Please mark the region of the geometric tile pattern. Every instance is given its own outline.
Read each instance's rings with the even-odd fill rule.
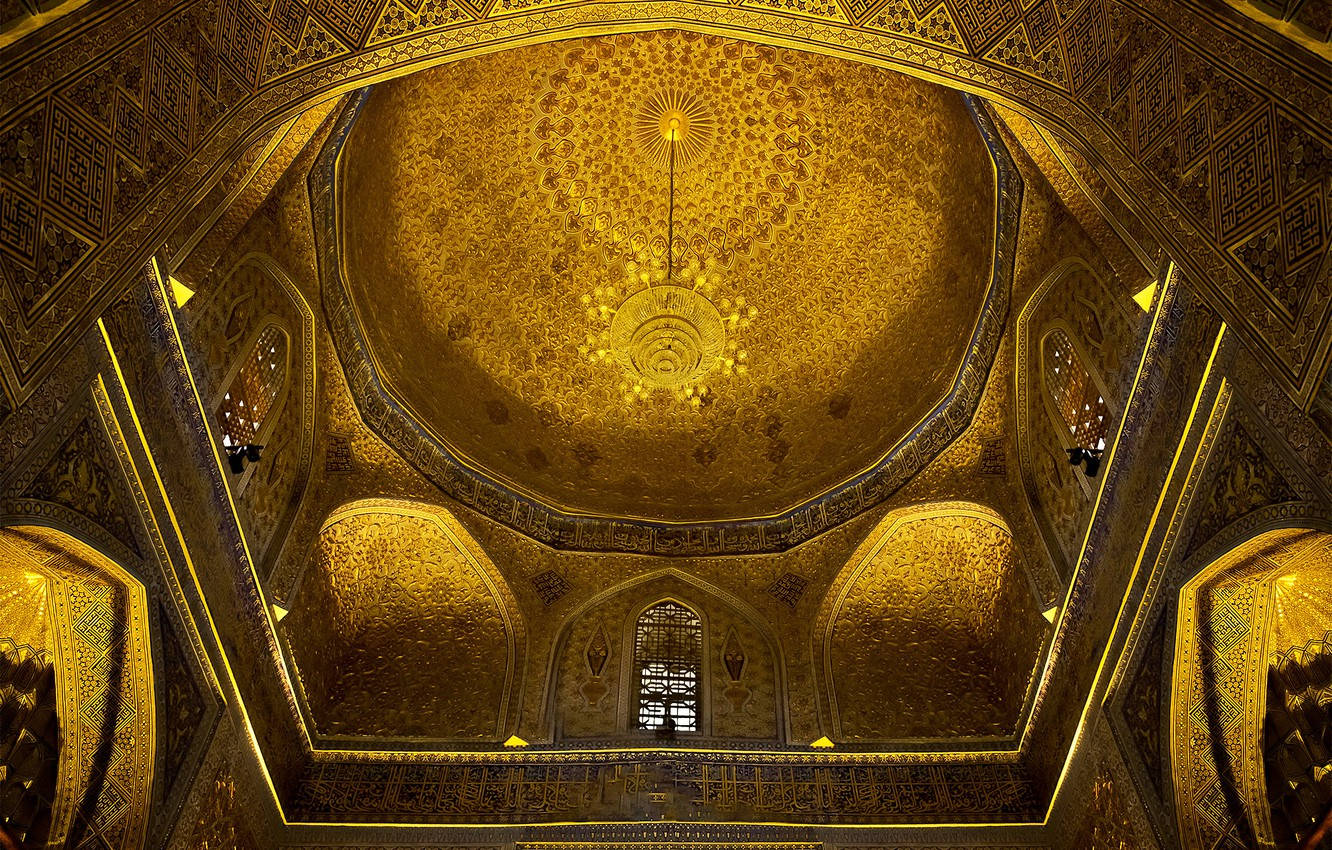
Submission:
[[[28,64],[16,54],[0,128],[0,308],[26,306],[29,321],[3,330],[20,395],[91,320],[90,302],[106,303],[153,241],[152,233],[198,186],[235,140],[273,107],[359,74],[559,27],[671,17],[727,29],[762,42],[768,35],[881,56],[1009,96],[1038,115],[1052,115],[1123,180],[1140,213],[1160,223],[1194,279],[1287,390],[1303,401],[1312,391],[1332,302],[1328,250],[1332,225],[1332,114],[1320,82],[1251,49],[1180,4],[1155,4],[1149,17],[1141,4],[1110,0],[754,0],[675,7],[668,2],[570,3],[552,0],[188,0],[147,21],[115,14],[74,34],[71,43]],[[1324,3],[1285,3],[1296,25],[1325,39]],[[69,255],[52,263],[43,253],[44,234],[63,234]],[[1225,66],[1200,52],[1200,43],[1225,52]],[[45,49],[41,39],[28,39],[24,50]]]
[[[1222,846],[1251,834],[1245,808],[1237,790],[1240,761],[1232,755],[1244,752],[1245,708],[1233,695],[1247,693],[1249,660],[1261,642],[1252,625],[1259,596],[1263,593],[1262,576],[1240,573],[1220,576],[1197,590],[1197,627],[1190,627],[1183,619],[1179,628],[1188,628],[1185,653],[1175,676],[1185,691],[1176,695],[1185,705],[1175,707],[1174,774],[1181,778],[1174,791],[1182,807],[1181,825],[1185,846]]]
[[[776,579],[768,589],[768,593],[794,611],[808,584],[808,580],[802,576],[789,572],[785,572]]]
[[[572,588],[563,575],[553,570],[545,570],[532,576],[531,581],[534,589],[544,605],[548,606],[559,600]]]
[[[154,732],[144,594],[110,563],[62,533],[33,527],[0,533],[0,554],[15,563],[32,565],[28,569],[46,576],[50,587],[51,626],[55,639],[55,661],[62,674],[57,684],[61,759],[57,800],[67,793],[80,795],[82,802],[71,811],[57,811],[53,832],[65,836],[64,847],[126,848],[143,845],[153,760]]]

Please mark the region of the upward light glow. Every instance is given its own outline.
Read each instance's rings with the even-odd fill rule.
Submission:
[[[1144,312],[1150,312],[1153,301],[1157,288],[1157,283],[1154,281],[1148,285],[1134,295],[1133,299]]]

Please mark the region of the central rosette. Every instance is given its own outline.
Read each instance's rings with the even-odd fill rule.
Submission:
[[[794,225],[803,210],[817,145],[812,122],[803,109],[807,96],[776,51],[715,38],[673,37],[616,39],[571,48],[534,105],[533,154],[543,171],[541,187],[567,233],[577,233],[580,244],[604,257],[607,274],[588,281],[582,303],[594,324],[578,352],[589,360],[617,362],[626,373],[621,389],[627,402],[664,389],[697,407],[711,401],[708,373],[730,376],[748,373],[747,354],[736,341],[759,311],[735,291],[730,277]]]

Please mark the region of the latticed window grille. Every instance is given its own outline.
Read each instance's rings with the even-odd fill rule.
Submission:
[[[1045,379],[1053,400],[1074,445],[1081,448],[1104,449],[1110,421],[1110,412],[1092,377],[1078,355],[1069,336],[1063,330],[1055,329],[1046,336],[1044,344]]]
[[[288,341],[286,333],[276,325],[270,324],[263,328],[237,374],[228,388],[218,408],[217,417],[223,433],[223,444],[228,447],[253,443],[286,378]]]
[[[699,686],[702,657],[702,624],[697,614],[682,605],[667,600],[648,609],[638,618],[635,631],[634,662],[637,679],[637,725],[644,729],[672,729],[678,732],[698,732],[699,702]]]

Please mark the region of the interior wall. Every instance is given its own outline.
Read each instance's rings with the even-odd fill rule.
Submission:
[[[894,511],[867,537],[834,582],[820,610],[814,636],[830,726],[838,740],[873,741],[937,737],[1002,737],[1014,735],[1049,624],[1044,620],[1020,553],[1000,515],[974,505],[944,504]]]
[[[311,345],[313,338],[313,313],[273,259],[261,254],[247,254],[200,294],[198,303],[187,312],[187,337],[195,350],[191,365],[210,416],[216,418],[218,407],[263,328],[273,323],[287,336],[286,376],[254,442],[264,445],[262,466],[251,465],[233,480],[232,490],[256,554],[262,560],[298,501],[309,473],[313,384],[315,378]]]
[[[1264,532],[1236,546],[1196,574],[1180,591],[1175,649],[1171,741],[1181,842],[1186,849],[1212,847],[1219,835],[1246,844],[1272,845],[1272,830],[1263,758],[1263,723],[1265,718],[1268,668],[1274,657],[1325,635],[1332,606],[1332,535],[1307,529],[1295,528]]]
[[[123,850],[142,847],[150,814],[151,784],[156,749],[153,668],[146,627],[147,605],[144,587],[121,567],[86,544],[61,531],[41,526],[0,528],[0,593],[27,610],[26,634],[0,634],[0,638],[19,638],[31,642],[39,629],[55,675],[59,770],[54,799],[35,801],[49,807],[51,818],[49,838],[53,845],[81,846],[86,840]],[[0,625],[0,630],[22,625],[16,619]]]
[[[479,548],[446,511],[404,503],[379,503],[353,505],[329,517],[311,557],[291,611],[280,624],[296,665],[310,715],[319,734],[348,736],[415,737],[443,740],[503,740],[511,731],[510,703],[515,703],[525,649],[525,633],[502,577]]]
[[[674,571],[667,575],[631,581],[598,595],[570,614],[568,624],[558,638],[554,657],[553,736],[557,739],[602,738],[642,734],[635,730],[632,658],[636,620],[643,610],[662,600],[674,600],[699,614],[703,624],[704,657],[700,699],[700,735],[727,739],[777,741],[786,739],[781,711],[786,695],[780,666],[766,622],[739,609],[736,599],[707,584]],[[745,658],[741,677],[733,681],[727,671],[725,656],[732,633]],[[599,667],[590,648],[603,642],[610,654]]]
[[[1146,315],[1119,286],[1107,282],[1108,265],[1101,256],[1073,256],[1064,257],[1044,270],[1044,280],[1024,306],[1018,320],[1017,342],[1019,363],[1018,434],[1027,490],[1040,523],[1066,566],[1075,564],[1094,502],[1097,482],[1069,464],[1066,449],[1074,447],[1053,405],[1043,369],[1043,350],[1046,334],[1057,328],[1068,334],[1090,375],[1101,389],[1111,415],[1103,458],[1108,458],[1133,379],[1140,334]]]

